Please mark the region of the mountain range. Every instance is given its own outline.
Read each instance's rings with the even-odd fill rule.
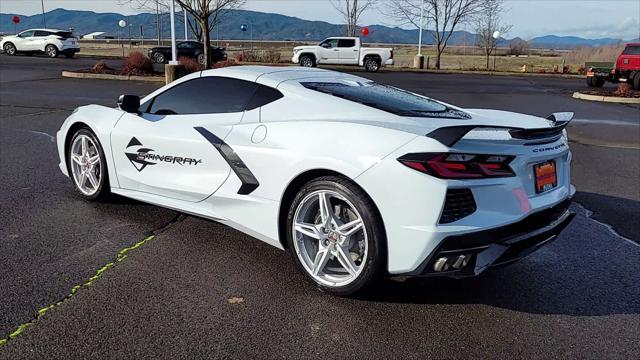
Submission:
[[[243,10],[230,10],[225,16],[218,28],[211,35],[212,39],[231,39],[282,40],[316,41],[331,36],[339,36],[345,33],[345,26],[321,21],[312,21],[284,15]],[[118,23],[121,19],[129,23],[133,38],[139,38],[141,25],[145,38],[157,38],[156,14],[144,13],[128,16],[115,13],[97,13],[90,11],[56,9],[45,13],[47,28],[68,29],[73,28],[76,33],[83,34],[99,31],[105,32],[115,37],[121,36],[125,38],[129,36],[129,29],[120,29]],[[531,46],[537,48],[570,49],[580,47],[592,47],[621,44],[623,40],[610,38],[592,39],[570,36],[548,35],[529,39]],[[415,44],[418,37],[418,31],[380,25],[370,25],[366,41],[373,43]],[[13,15],[18,15],[21,21],[14,29],[20,31],[25,29],[42,27],[42,14],[28,16],[16,14],[0,13],[0,33],[14,33]],[[476,35],[466,31],[455,31],[449,41],[449,45],[474,45],[476,40]],[[168,14],[162,14],[162,37],[167,39],[170,35]],[[183,38],[183,19],[178,17],[176,27],[179,38]],[[424,30],[423,44],[434,44],[429,30]],[[521,40],[520,38],[506,39],[501,38],[498,46],[507,46],[511,42]],[[241,31],[241,24],[248,24],[248,31]]]

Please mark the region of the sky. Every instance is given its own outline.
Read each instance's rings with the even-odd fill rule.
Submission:
[[[601,38],[608,37],[628,40],[640,37],[640,0],[506,0],[504,18],[506,23],[514,26],[506,37],[511,38],[517,36],[526,39],[542,35],[577,36],[587,38]],[[334,23],[343,23],[340,13],[331,5],[331,0],[247,0],[243,8],[257,11],[278,13],[310,20],[319,20]],[[113,12],[125,14],[133,14],[141,12],[122,0],[43,0],[46,11],[60,8],[101,12]],[[0,0],[0,12],[32,15],[41,12],[41,0]],[[397,25],[387,21],[380,11],[374,9],[364,13],[359,25],[383,24],[389,26]],[[385,0],[378,0],[378,7],[384,6]],[[461,30],[472,30],[470,26],[461,26]]]

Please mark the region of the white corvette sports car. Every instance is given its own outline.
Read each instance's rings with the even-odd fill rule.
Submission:
[[[242,66],[199,72],[180,79],[141,99],[133,95],[121,95],[118,108],[91,105],[77,108],[56,133],[61,171],[71,179],[79,195],[92,200],[113,193],[224,223],[283,250],[288,248],[304,274],[320,288],[339,295],[351,294],[372,283],[379,276],[476,276],[488,268],[517,260],[555,238],[574,217],[567,209],[576,189],[570,184],[570,154],[565,128],[573,113],[555,113],[547,119],[503,111],[461,108],[352,75],[317,69],[289,67]]]

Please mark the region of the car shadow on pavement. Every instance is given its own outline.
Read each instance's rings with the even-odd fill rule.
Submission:
[[[559,314],[573,316],[599,316],[615,314],[640,314],[640,246],[617,236],[604,225],[589,218],[590,212],[574,204],[571,209],[578,214],[557,240],[527,257],[512,265],[487,271],[476,278],[457,279],[439,278],[410,278],[405,281],[385,280],[373,289],[360,296],[361,300],[377,302],[425,304],[482,304],[522,312],[541,314]],[[612,204],[620,203],[621,199],[594,194],[588,194]],[[638,207],[638,202],[623,200],[631,203]]]

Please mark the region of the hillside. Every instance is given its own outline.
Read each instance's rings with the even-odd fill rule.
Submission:
[[[253,26],[253,38],[257,40],[320,40],[329,36],[337,36],[344,33],[344,26],[321,21],[311,21],[283,15],[242,10],[229,11],[218,31],[214,31],[211,38],[232,39],[250,39],[251,32],[241,32],[240,25],[245,23]],[[56,9],[46,13],[47,27],[63,29],[73,28],[79,35],[103,30],[117,38],[120,31],[123,37],[128,37],[128,29],[122,30],[117,26],[118,21],[124,19],[130,24],[133,37],[140,37],[140,26],[143,26],[145,38],[157,38],[155,14],[146,13],[129,16],[113,13],[98,13],[87,11]],[[618,44],[622,41],[618,39],[587,39],[575,37],[549,35],[532,39],[532,46],[561,49],[569,49],[582,46],[598,46]],[[380,25],[371,25],[367,42],[406,44],[415,43],[418,37],[418,31]],[[450,45],[475,44],[475,35],[465,31],[455,31],[450,41]],[[17,28],[18,31],[30,28],[42,27],[41,15],[26,16],[20,15],[21,21]],[[0,13],[0,33],[14,33],[14,28],[11,19],[15,14]],[[168,13],[162,16],[163,30],[162,37],[166,38],[170,37]],[[178,36],[183,37],[183,23],[180,17],[177,24]],[[425,44],[433,43],[429,31],[425,31],[423,39]],[[512,40],[501,39],[501,46],[507,45]]]

